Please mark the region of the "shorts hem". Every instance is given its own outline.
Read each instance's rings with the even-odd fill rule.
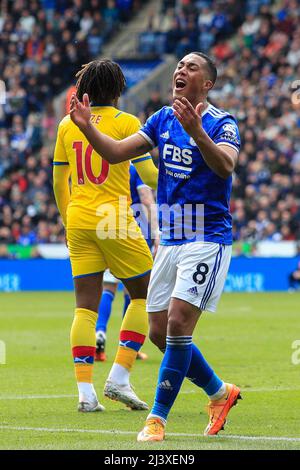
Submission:
[[[146,306],[146,312],[152,314],[150,313],[154,313],[159,312],[164,310],[168,310],[169,304],[166,305],[157,307],[158,306],[154,306],[152,305]]]
[[[103,272],[105,271],[103,270],[95,272],[79,275],[73,276],[73,279],[76,279],[90,276],[102,273]]]
[[[216,306],[215,308],[213,307],[207,307],[201,311],[204,311],[202,312],[206,311],[211,313],[215,313],[216,311]]]
[[[151,272],[151,269],[148,270],[140,274],[130,277],[123,278],[119,277],[114,274],[113,275],[122,281],[137,279],[137,278],[142,277]]]
[[[193,302],[182,295],[181,297],[180,294],[175,294],[170,297],[177,299],[182,300],[198,308],[201,312],[204,311],[208,311],[212,313],[213,313],[216,311],[216,307],[206,307],[203,309],[202,310],[200,306],[201,304],[201,299],[199,304],[199,299],[197,299],[197,303],[193,303]]]

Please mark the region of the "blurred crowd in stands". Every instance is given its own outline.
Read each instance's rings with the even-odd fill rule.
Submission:
[[[233,181],[232,207],[234,239],[255,242],[262,240],[300,240],[300,92],[296,89],[300,79],[300,6],[298,0],[228,0],[223,2],[219,0],[162,0],[160,11],[155,11],[150,15],[147,31],[140,36],[139,49],[144,56],[174,54],[179,57],[194,50],[202,50],[215,58],[219,74],[218,82],[209,97],[213,104],[230,112],[237,117],[242,139],[242,148]],[[0,242],[28,244],[63,241],[63,236],[51,189],[51,146],[44,144],[55,138],[56,125],[51,98],[72,82],[75,71],[90,58],[100,55],[103,42],[109,39],[120,23],[131,18],[133,9],[137,9],[138,2],[110,0],[72,1],[56,0],[3,2],[1,2],[0,29],[0,75],[7,85],[6,105],[0,105]],[[167,103],[170,98],[154,91],[142,111],[145,118]]]
[[[180,10],[176,8],[177,2],[173,0],[164,0],[161,15],[153,15],[150,19],[147,33],[141,38],[140,47],[144,53],[167,52],[175,54],[178,58],[191,51],[200,50],[207,52],[215,58],[219,75],[217,85],[210,95],[210,99],[213,104],[230,112],[238,118],[242,141],[239,163],[234,176],[232,205],[234,239],[255,242],[261,240],[300,240],[300,92],[295,89],[300,86],[300,3],[295,0],[272,1],[268,0],[223,1],[182,1]],[[147,116],[161,106],[161,99],[155,91],[145,110]],[[156,43],[155,37],[163,38]]]
[[[122,23],[128,21],[141,2],[133,0],[1,0],[0,9],[0,211],[0,243],[7,244],[19,243],[23,245],[64,241],[64,235],[52,194],[52,152],[57,126],[52,99],[74,81],[74,76],[83,64],[100,55],[103,43],[111,38],[119,29]],[[6,87],[6,96],[4,100],[3,81]]]

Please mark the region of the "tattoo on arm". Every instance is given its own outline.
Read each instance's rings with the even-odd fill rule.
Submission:
[[[141,154],[148,152],[150,149],[151,151],[151,145],[148,143],[146,142],[141,144],[137,146],[136,145],[136,150],[137,152],[141,152]]]

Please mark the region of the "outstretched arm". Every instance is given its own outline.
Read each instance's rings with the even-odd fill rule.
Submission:
[[[238,157],[238,150],[225,145],[216,145],[213,141],[203,129],[201,119],[201,115],[203,108],[203,103],[199,103],[194,110],[192,104],[184,97],[180,99],[176,99],[173,105],[174,113],[176,117],[182,125],[186,132],[193,138],[199,149],[207,165],[220,177],[226,179],[232,174],[236,165]]]
[[[57,206],[65,227],[67,222],[67,209],[70,199],[70,191],[69,186],[70,170],[69,165],[53,165],[53,189]]]
[[[150,150],[151,150],[151,145],[140,135],[136,133],[131,136],[119,141],[113,139],[97,130],[90,121],[91,113],[88,95],[84,94],[82,104],[78,99],[75,94],[72,96],[71,103],[70,116],[73,122],[78,126],[97,153],[111,164],[116,164],[130,159],[134,157],[142,155]]]

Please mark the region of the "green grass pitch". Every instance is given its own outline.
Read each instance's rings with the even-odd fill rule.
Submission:
[[[69,331],[73,315],[74,301],[72,293],[44,293],[13,293],[0,295],[0,340],[6,343],[6,364],[0,365],[0,449],[104,449],[108,450],[127,449],[181,449],[185,450],[200,449],[300,449],[300,365],[292,364],[292,343],[300,338],[300,295],[296,293],[224,294],[222,298],[216,315],[204,313],[193,337],[220,376],[241,386],[243,399],[230,413],[225,430],[218,436],[210,438],[203,437],[203,431],[207,423],[205,408],[207,401],[204,393],[186,380],[169,418],[166,440],[162,443],[144,445],[136,442],[136,434],[141,428],[148,412],[129,411],[123,405],[103,398],[102,389],[112,363],[117,345],[118,332],[121,322],[122,296],[118,292],[109,326],[107,353],[109,360],[105,363],[96,363],[94,377],[99,400],[107,407],[105,413],[83,414],[77,413],[77,393],[69,347]],[[136,363],[132,376],[132,382],[140,397],[152,404],[161,356],[148,340],[143,348],[149,355],[148,361]]]

